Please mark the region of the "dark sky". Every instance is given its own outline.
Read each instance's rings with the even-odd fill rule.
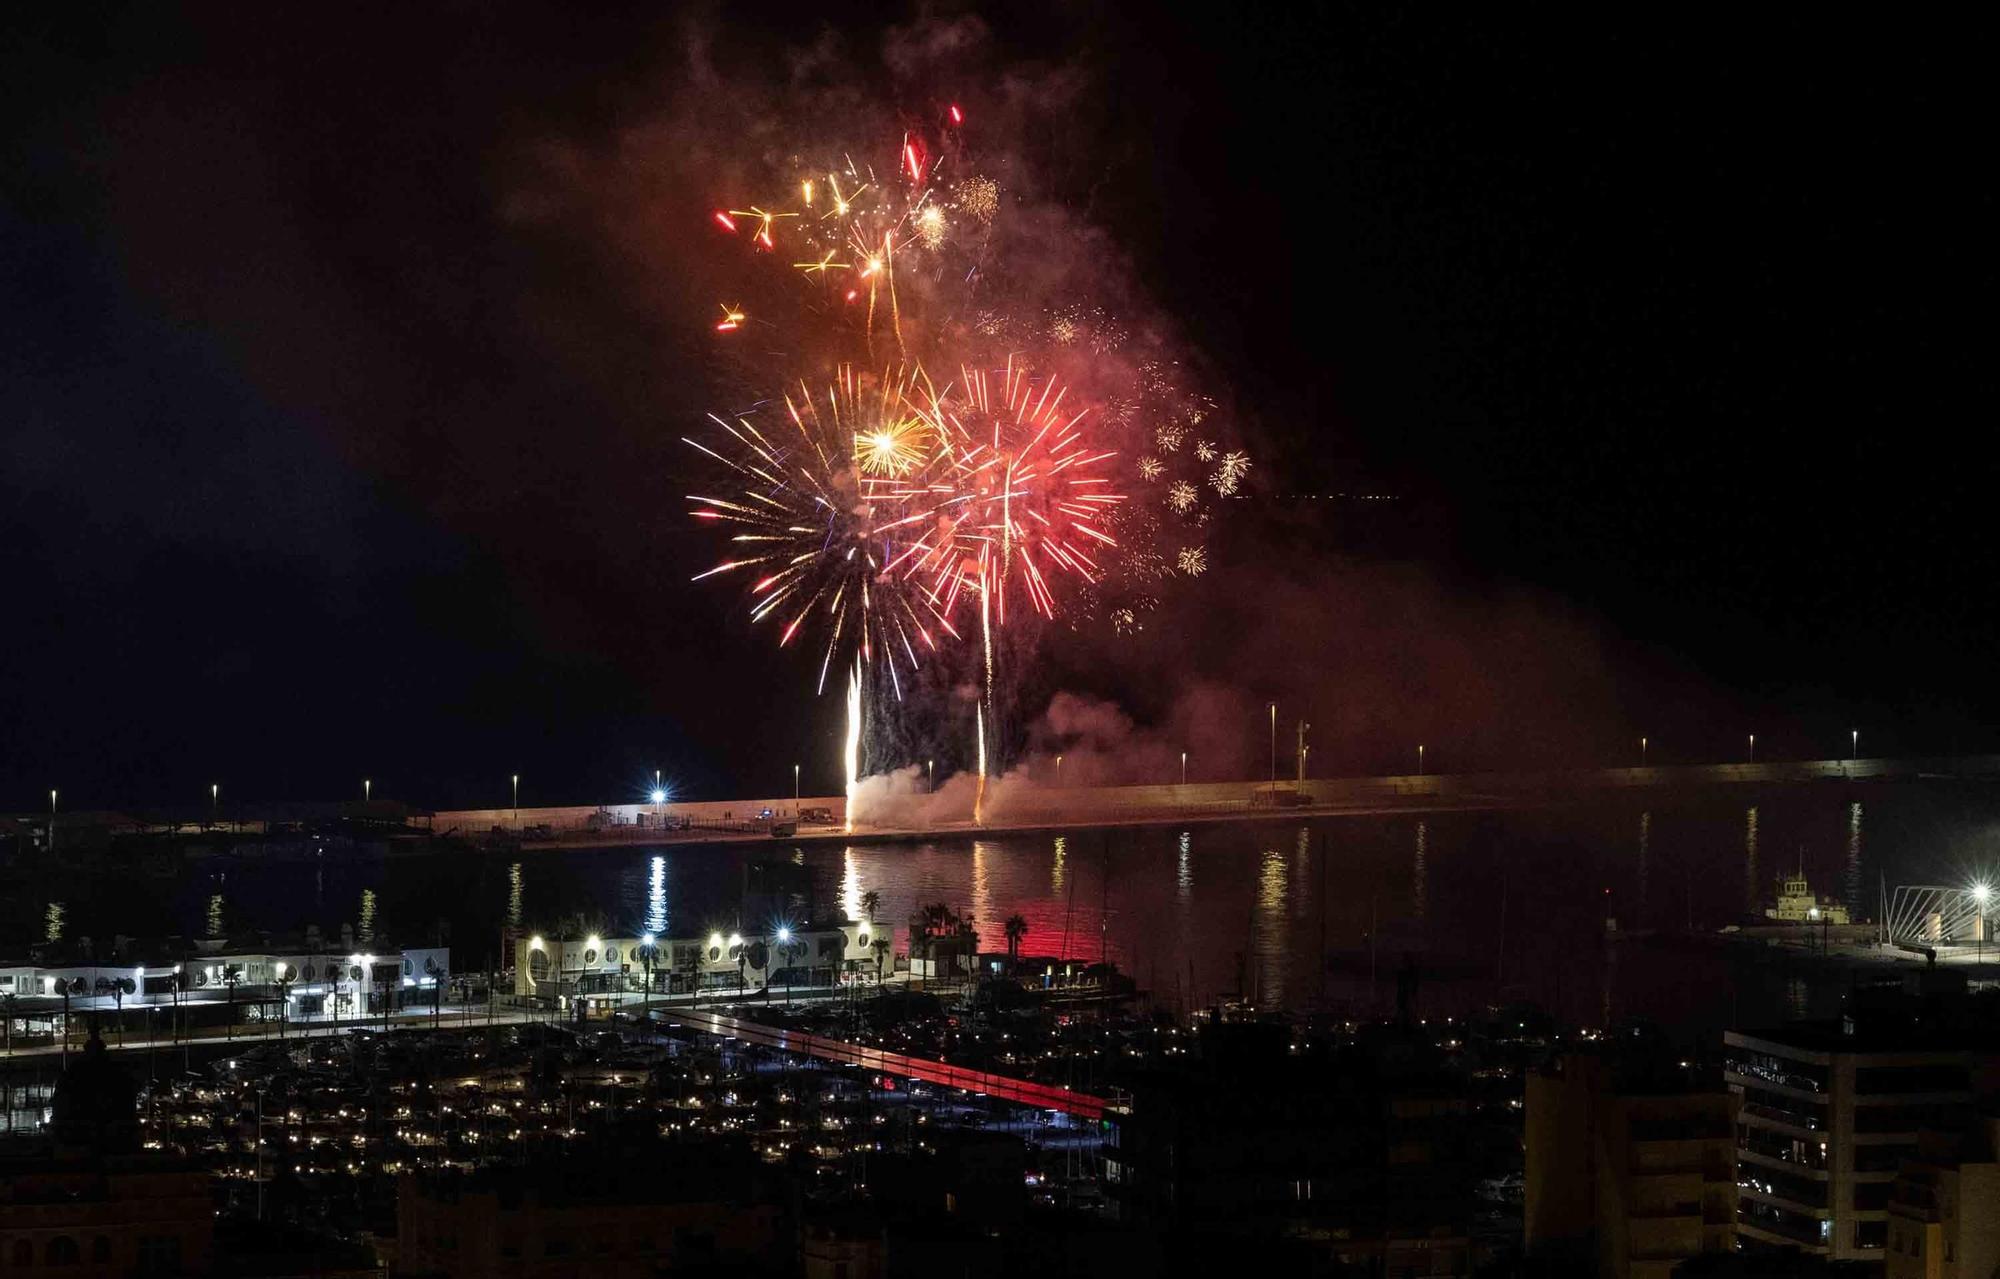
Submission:
[[[1260,698],[1297,687],[1277,666],[1342,668],[1304,697],[1352,731],[1314,756],[1363,768],[1396,756],[1391,722],[1461,742],[1466,765],[1508,763],[1508,728],[1426,686],[1527,687],[1550,719],[1590,720],[1598,744],[1650,730],[1666,758],[1716,758],[1753,730],[1774,750],[1829,752],[1856,723],[1879,752],[1993,748],[1993,666],[1994,184],[1984,98],[1991,27],[1840,25],[1833,18],[1415,11],[1138,6],[997,9],[978,61],[987,73],[1072,71],[1086,87],[1074,115],[1043,140],[1048,197],[1116,231],[1144,290],[1203,356],[1259,448],[1258,484],[1215,548],[1220,568],[1154,628],[1187,637],[1116,662],[1058,654],[1053,668],[1144,713],[1190,671]],[[176,801],[221,783],[237,797],[327,798],[360,786],[435,806],[499,800],[518,769],[525,801],[624,798],[659,766],[695,793],[782,789],[794,758],[831,785],[838,705],[810,698],[814,664],[751,633],[732,594],[686,583],[712,549],[684,517],[684,432],[709,406],[683,318],[609,267],[582,226],[558,236],[506,213],[537,148],[611,149],[676,93],[690,41],[752,93],[792,47],[836,38],[866,84],[894,12],[507,5],[146,7],[14,6],[0,22],[0,404],[0,810],[36,808],[53,784],[78,808]],[[1527,616],[1548,616],[1552,664],[1583,634],[1606,673],[1588,707],[1515,665],[1540,632]],[[1215,622],[1275,572],[1290,613],[1266,636]],[[1300,499],[1338,491],[1400,493],[1389,505]],[[1341,721],[1333,704],[1380,686],[1365,715]]]

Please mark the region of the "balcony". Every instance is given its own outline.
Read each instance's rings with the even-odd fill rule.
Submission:
[[[1823,1084],[1810,1076],[1774,1070],[1761,1070],[1744,1062],[1735,1061],[1724,1064],[1723,1076],[1725,1084],[1743,1087],[1761,1088],[1779,1092],[1805,1100],[1826,1102],[1830,1096]]]
[[[1816,1229],[1811,1231],[1774,1221],[1739,1218],[1736,1229],[1739,1237],[1782,1246],[1796,1247],[1809,1254],[1825,1255],[1828,1251],[1828,1242],[1820,1238]]]
[[[1754,1118],[1765,1123],[1778,1125],[1802,1133],[1820,1134],[1825,1131],[1814,1117],[1777,1109],[1754,1103],[1744,1103],[1739,1114],[1744,1117]]]
[[[1831,1175],[1824,1166],[1794,1160],[1784,1153],[1775,1153],[1770,1150],[1747,1145],[1738,1148],[1737,1154],[1740,1165],[1754,1165],[1767,1168],[1793,1176],[1810,1178],[1819,1181],[1827,1181]]]

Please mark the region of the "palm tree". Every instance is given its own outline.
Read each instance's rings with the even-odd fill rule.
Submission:
[[[653,993],[655,963],[658,953],[658,946],[653,943],[644,943],[640,948],[640,956],[645,974],[645,996],[649,1001]]]
[[[441,1010],[441,998],[444,984],[448,977],[447,971],[438,964],[435,957],[427,957],[425,961],[425,974],[431,979],[433,992],[433,1025],[437,1025]]]
[[[860,895],[859,904],[864,920],[872,922],[876,917],[881,905],[881,895],[877,890],[869,889]]]
[[[122,1008],[123,998],[137,989],[136,984],[131,977],[119,977],[110,982],[110,992],[113,997],[117,1015],[116,1020],[120,1042],[123,1043]]]
[[[1024,917],[1017,914],[1007,917],[1004,927],[1008,954],[1010,972],[1018,960],[1021,940],[1029,931],[1029,926]]]
[[[224,964],[221,979],[222,983],[226,986],[228,994],[228,1018],[225,1029],[225,1040],[233,1039],[234,1004],[236,990],[242,979],[241,965],[235,964]]]
[[[276,983],[280,994],[280,1039],[285,1037],[289,1015],[289,1001],[290,989],[297,975],[297,970],[289,965],[281,963],[276,966]]]

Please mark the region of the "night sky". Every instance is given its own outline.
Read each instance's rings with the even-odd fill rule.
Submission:
[[[685,516],[687,433],[711,406],[702,314],[674,284],[713,192],[670,187],[650,209],[665,270],[638,274],[604,243],[633,233],[632,208],[586,190],[560,217],[525,216],[559,155],[646,166],[644,124],[685,93],[690,50],[754,102],[810,47],[832,50],[894,110],[945,93],[978,114],[1005,78],[1072,85],[1075,105],[1029,147],[1045,197],[1115,234],[1148,307],[1168,316],[1255,447],[1256,479],[1211,548],[1216,570],[1161,611],[1143,643],[1053,635],[1036,684],[1118,701],[1142,724],[1167,719],[1191,680],[1302,706],[1328,769],[1387,769],[1418,739],[1461,768],[1623,758],[1644,731],[1661,761],[1727,758],[1755,730],[1761,754],[1835,754],[1858,724],[1865,753],[1995,750],[1994,711],[1994,169],[1987,125],[1992,29],[1785,16],[1341,9],[1006,6],[977,43],[893,76],[882,69],[885,32],[969,31],[966,14],[722,6],[687,10],[465,5],[14,7],[0,21],[0,583],[0,811],[38,809],[52,785],[77,809],[195,801],[217,779],[234,798],[336,799],[360,788],[433,806],[500,801],[519,770],[524,803],[630,798],[658,766],[691,795],[783,790],[794,759],[833,785],[838,699],[811,697],[815,663],[751,630],[733,591],[688,583],[714,549]]]

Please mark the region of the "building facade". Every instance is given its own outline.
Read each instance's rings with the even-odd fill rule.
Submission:
[[[516,940],[514,955],[515,994],[539,998],[607,996],[631,992],[677,994],[759,989],[774,985],[823,986],[836,984],[842,973],[861,967],[874,971],[874,943],[887,938],[891,929],[866,920],[829,924],[802,924],[749,935],[735,929],[682,938],[588,936],[576,940],[536,935]]]
[[[1682,1261],[1704,1254],[1725,1254],[1735,1251],[1736,1169],[1732,1095],[1720,1090],[1668,1089],[1655,1080],[1622,1080],[1612,1064],[1593,1054],[1566,1054],[1549,1070],[1530,1074],[1526,1086],[1524,1242],[1531,1255],[1568,1260],[1579,1267],[1592,1258],[1602,1279],[1666,1279]]]
[[[1739,1172],[1738,1232],[1747,1243],[1794,1248],[1832,1260],[1883,1263],[1888,1254],[1890,1194],[1902,1162],[1917,1155],[1920,1132],[1969,1101],[1980,1078],[1991,1069],[1993,1057],[1963,1046],[1966,1040],[1908,1027],[1870,1027],[1850,1019],[1839,1025],[1810,1024],[1757,1033],[1732,1031],[1725,1034],[1725,1080],[1740,1102],[1736,1123]]]
[[[1886,1279],[1986,1279],[2000,1272],[2000,1115],[1968,1115],[1963,1122],[1921,1134],[1917,1153],[1903,1162],[1889,1191]]]

